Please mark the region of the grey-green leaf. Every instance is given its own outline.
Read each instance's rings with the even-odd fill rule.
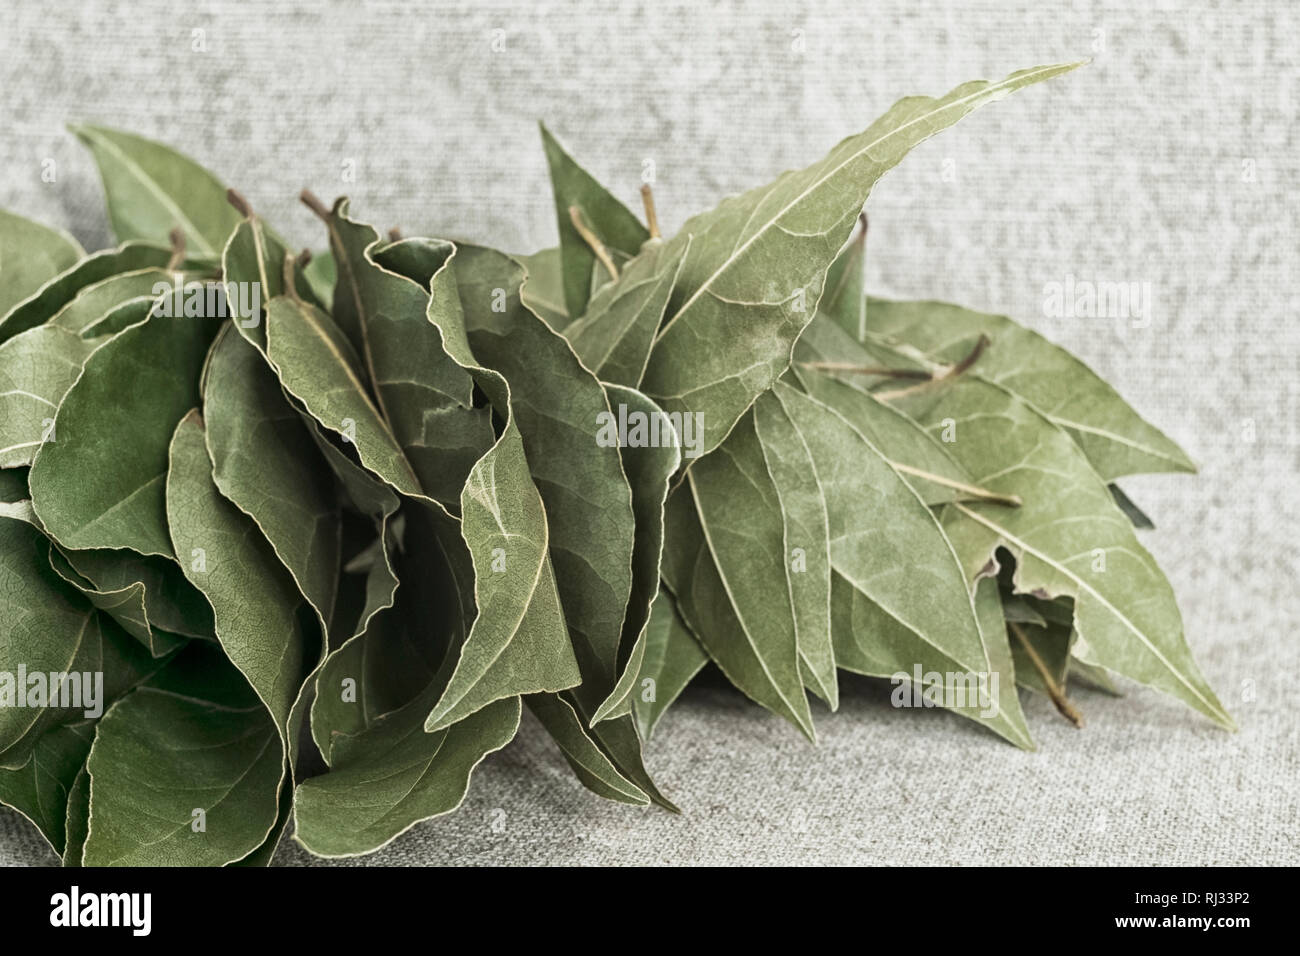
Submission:
[[[165,242],[173,227],[183,230],[188,248],[201,255],[218,257],[228,237],[240,221],[240,215],[227,201],[226,188],[216,177],[193,160],[155,141],[107,128],[85,125],[70,128],[91,151],[98,165],[105,190],[110,220],[118,240],[145,239]]]
[[[1109,481],[1128,474],[1151,472],[1195,472],[1195,466],[1180,447],[1143,419],[1104,381],[1075,356],[1008,318],[978,312],[939,302],[895,302],[872,298],[867,303],[869,333],[904,342],[942,362],[956,362],[966,355],[981,334],[987,335],[992,344],[967,373],[1001,387],[1023,399],[1056,424],[1068,430],[1102,477]]]
[[[85,360],[100,342],[88,341],[73,333],[54,326],[39,326],[0,343],[0,468],[11,468],[31,463],[38,448],[51,433],[59,403],[80,374]]]
[[[602,186],[566,152],[545,126],[540,125],[541,132],[551,177],[559,232],[562,263],[564,300],[569,316],[583,316],[595,284],[593,280],[594,253],[572,223],[570,207],[578,207],[587,225],[612,254],[620,253],[628,257],[635,256],[649,235],[647,228],[618,200]],[[613,277],[601,275],[602,282]]]
[[[168,446],[177,421],[199,401],[199,374],[218,320],[156,315],[116,336],[87,358],[83,373],[64,398],[55,417],[55,440],[44,442],[29,475],[34,510],[51,536],[66,548],[129,548],[143,555],[171,556],[164,501]]]
[[[953,453],[981,485],[1022,496],[1023,506],[1014,510],[977,502],[953,504],[944,510],[944,528],[971,565],[988,559],[1000,544],[1016,557],[1016,591],[1073,597],[1080,653],[1093,662],[1174,695],[1222,725],[1232,727],[1232,721],[1197,668],[1183,636],[1181,621],[1172,590],[1151,556],[1137,541],[1130,522],[1115,504],[1105,483],[1065,430],[1011,393],[976,378],[961,378],[934,394],[919,393],[904,401],[904,408],[932,429],[941,428],[944,418],[955,424],[957,440],[951,444]]]
[[[15,305],[39,289],[47,282],[72,266],[85,255],[84,250],[70,235],[0,209],[0,316],[4,316]]]
[[[771,184],[728,199],[713,210],[691,218],[671,244],[691,243],[665,325],[658,334],[641,389],[669,411],[703,414],[705,454],[718,446],[757,396],[772,385],[788,366],[794,342],[811,317],[822,292],[826,271],[845,242],[875,182],[919,143],[978,108],[1015,90],[1074,69],[1075,63],[1024,70],[995,83],[967,82],[940,99],[914,97],[901,100],[866,131],[841,141],[824,159],[802,171],[787,172]]]

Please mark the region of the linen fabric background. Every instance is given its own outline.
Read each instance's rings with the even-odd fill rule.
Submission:
[[[1025,754],[952,714],[890,708],[888,683],[847,678],[839,714],[817,709],[820,747],[721,685],[689,690],[648,746],[649,765],[684,816],[605,803],[582,789],[540,727],[527,717],[518,740],[481,766],[460,812],[417,827],[360,863],[911,863],[1232,864],[1300,862],[1300,719],[1296,717],[1300,606],[1296,525],[1300,431],[1300,285],[1295,258],[1300,232],[1298,6],[1277,2],[1118,3],[1017,0],[963,4],[827,0],[747,4],[483,2],[85,3],[7,2],[0,42],[0,206],[71,230],[90,249],[110,243],[97,172],[64,123],[90,120],[164,140],[212,168],[299,245],[324,246],[318,223],[294,198],[305,184],[324,197],[349,193],[357,216],[412,234],[469,237],[520,253],[556,243],[555,214],[535,121],[543,118],[580,160],[633,208],[647,164],[666,231],[721,198],[813,161],[907,94],[941,94],[961,82],[1044,63],[1093,57],[1092,65],[985,109],[915,151],[870,197],[869,287],[878,294],[948,300],[1013,316],[1076,352],[1202,465],[1200,475],[1131,478],[1122,484],[1158,525],[1141,536],[1171,578],[1198,661],[1242,729],[1229,735],[1178,703],[1132,685],[1120,701],[1079,690],[1087,728],[1075,731],[1040,697],[1025,701],[1040,751]],[[1069,278],[1147,283],[1149,323],[1045,315],[1044,285]],[[15,813],[0,810],[0,864],[54,862],[35,830]],[[277,862],[314,862],[289,841]],[[56,163],[57,182],[41,181],[46,160]]]

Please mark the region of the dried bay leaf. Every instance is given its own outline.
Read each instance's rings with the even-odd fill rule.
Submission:
[[[213,319],[155,315],[121,333],[91,354],[79,379],[66,394],[55,417],[56,440],[44,442],[29,475],[33,507],[48,533],[66,549],[129,548],[143,555],[172,556],[164,499],[168,447],[177,421],[199,401],[199,374],[218,321]]]
[[[78,242],[69,235],[4,210],[0,210],[0,316],[5,315],[17,304],[41,288],[44,284],[72,266],[86,254]]]
[[[85,360],[99,344],[56,326],[39,326],[0,343],[0,468],[30,465],[36,453],[52,429],[58,407],[64,396],[80,374]]]
[[[668,411],[703,414],[705,454],[719,445],[759,394],[773,385],[789,364],[794,342],[809,321],[821,294],[826,271],[844,244],[875,182],[919,143],[978,108],[1013,91],[1074,69],[1076,63],[1024,70],[996,83],[964,83],[942,98],[911,97],[900,101],[864,132],[843,140],[821,161],[805,169],[785,173],[773,183],[723,201],[717,208],[689,219],[670,246],[691,242],[664,326],[658,334],[641,388]]]
[[[648,229],[618,200],[602,186],[568,154],[544,125],[539,125],[551,176],[560,240],[564,301],[569,316],[577,317],[585,313],[592,293],[600,284],[614,277],[601,272],[598,280],[593,277],[597,258],[591,247],[574,225],[570,209],[576,207],[587,226],[612,254],[634,257],[649,237]]]
[[[227,238],[239,223],[240,216],[226,200],[226,187],[201,165],[162,144],[134,135],[97,126],[83,125],[69,128],[92,152],[101,173],[113,229],[119,240],[142,239],[166,242],[173,227],[183,230],[188,248],[199,255],[218,258]]]
[[[949,447],[978,483],[1003,492],[1018,494],[1025,503],[1014,510],[977,502],[953,504],[944,510],[944,528],[972,564],[984,562],[1001,545],[1016,558],[1016,591],[1073,597],[1079,642],[1089,648],[1088,660],[1173,695],[1229,729],[1234,724],[1197,668],[1183,636],[1181,621],[1171,588],[1146,550],[1136,541],[1131,524],[1115,504],[1106,485],[1064,429],[1008,391],[974,378],[962,377],[934,393],[920,392],[897,403],[907,412],[934,430],[944,418],[954,421],[959,439]]]

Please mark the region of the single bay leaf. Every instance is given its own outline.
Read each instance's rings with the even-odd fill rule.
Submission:
[[[16,694],[27,690],[17,685],[19,667],[30,674],[96,671],[100,669],[99,634],[95,607],[50,568],[48,541],[32,523],[0,516],[0,659],[9,679],[0,683],[0,765],[10,765],[12,748],[34,729],[42,716],[49,717],[53,709],[39,706],[17,706]]]
[[[203,256],[218,257],[227,238],[239,223],[240,216],[226,199],[227,188],[198,163],[161,144],[145,138],[102,127],[83,125],[70,128],[91,151],[98,165],[105,190],[110,220],[118,240],[143,239],[166,242],[173,227],[182,229],[188,248]]]
[[[283,295],[270,300],[266,315],[267,354],[286,390],[299,401],[322,426],[352,442],[363,465],[393,488],[405,494],[421,494],[420,483],[364,385],[349,345],[329,316],[309,304]]]
[[[131,300],[142,298],[155,299],[162,291],[159,285],[174,289],[174,277],[180,276],[183,284],[189,277],[182,273],[173,273],[160,268],[146,268],[113,275],[83,288],[49,320],[51,324],[86,337],[97,335],[96,328],[107,314]]]
[[[308,633],[299,610],[301,599],[295,583],[253,520],[220,494],[206,447],[204,424],[197,412],[190,412],[177,425],[170,449],[170,466],[166,479],[166,503],[169,528],[177,553],[191,558],[181,564],[190,582],[204,594],[213,608],[217,638],[228,656],[253,687],[273,719],[287,750],[286,721],[306,671],[314,662],[315,637]]]
[[[865,270],[864,258],[867,226],[865,213],[860,218],[859,228],[828,269],[823,296],[818,305],[818,312],[828,317],[856,341],[860,341],[865,337],[866,323]]]
[[[746,644],[735,654],[729,644],[707,645],[722,668],[763,689],[745,691],[755,698],[776,696],[782,703],[778,713],[788,716],[811,739],[816,740],[802,679],[803,662],[797,634],[796,614],[811,622],[820,611],[819,603],[829,601],[828,593],[820,596],[802,590],[792,593],[785,536],[787,530],[778,493],[769,470],[751,415],[744,417],[716,453],[700,461],[687,474],[706,544],[746,637]],[[805,605],[797,610],[792,603],[797,598]]]
[[[311,259],[303,269],[303,274],[312,293],[317,301],[326,312],[332,311],[334,290],[337,279],[337,264],[331,251],[324,250],[312,253]]]
[[[592,296],[587,313],[564,329],[564,334],[585,366],[603,381],[633,387],[639,385],[670,296],[678,277],[689,243],[671,246],[656,242],[647,246],[645,254],[634,259],[616,280],[603,286]]]
[[[44,323],[66,306],[82,289],[118,274],[152,268],[163,269],[170,261],[173,252],[166,245],[142,240],[131,240],[116,247],[92,253],[47,282],[42,287],[14,306],[0,318],[0,341]],[[188,256],[180,266],[186,270],[197,270],[213,266],[214,260]]]
[[[1068,430],[1102,477],[1109,481],[1128,474],[1151,472],[1195,472],[1195,465],[1177,445],[1144,420],[1112,388],[1075,356],[1009,319],[938,302],[896,302],[871,298],[867,303],[870,333],[903,342],[943,362],[956,362],[966,355],[982,333],[992,341],[975,365],[965,373],[1001,387],[1024,400],[1056,424]]]
[[[50,433],[59,404],[80,373],[86,359],[99,343],[86,340],[73,333],[54,326],[39,326],[0,343],[0,468],[10,468],[31,463],[37,450]]]
[[[663,508],[669,489],[669,481],[680,465],[680,451],[675,443],[634,447],[630,444],[620,448],[620,455],[631,490],[636,532],[632,557],[632,582],[619,645],[619,665],[621,672],[618,682],[590,719],[593,723],[631,713],[633,695],[645,650],[651,610],[658,594],[664,536]],[[629,413],[638,412],[648,417],[662,413],[657,405],[635,389],[609,384],[606,388],[611,408],[626,407]]]
[[[827,510],[812,454],[775,393],[761,395],[754,407],[754,425],[782,515],[784,530],[783,564],[792,604],[801,671],[806,685],[834,710],[839,706],[830,618],[831,569]]]
[[[286,400],[272,370],[252,346],[227,326],[218,336],[209,359],[204,391],[205,434],[213,466],[213,479],[221,493],[254,521],[317,614],[324,631],[332,615],[340,566],[341,522],[336,488],[331,473],[322,467],[318,449],[297,411]]]
[[[79,244],[70,235],[0,209],[0,316],[4,316],[14,306],[41,288],[45,283],[71,267],[86,254]]]
[[[122,332],[90,355],[80,377],[66,395],[55,417],[56,440],[44,442],[29,475],[34,509],[50,536],[67,549],[129,548],[143,555],[171,556],[164,501],[168,446],[177,421],[199,401],[199,374],[218,321],[214,319],[152,315],[144,322]]]
[[[669,707],[708,661],[708,655],[688,629],[677,612],[673,599],[666,590],[661,589],[651,609],[650,619],[645,632],[644,652],[637,672],[636,687],[630,698],[637,727],[642,738],[648,740]]]
[[[295,839],[310,851],[324,857],[356,856],[378,850],[415,824],[456,809],[464,798],[473,769],[490,753],[502,748],[514,737],[520,720],[519,698],[502,699],[483,707],[462,721],[428,734],[421,725],[432,701],[425,696],[380,720],[351,744],[351,758],[329,772],[298,784],[294,804]]]
[[[527,306],[557,332],[563,332],[572,321],[565,305],[560,247],[550,247],[529,255],[517,255],[513,257],[526,269],[527,278],[521,289],[521,298]]]
[[[52,548],[50,552],[50,562],[53,569],[70,584],[81,592],[96,608],[114,618],[121,627],[148,648],[153,657],[161,657],[173,651],[185,641],[184,637],[168,633],[150,625],[145,597],[146,587],[142,582],[133,582],[122,588],[111,590],[101,590],[75,570],[61,552]]]
[[[592,279],[596,256],[573,223],[570,210],[576,206],[588,227],[613,255],[619,253],[627,257],[635,256],[649,235],[647,228],[618,200],[602,186],[568,154],[545,126],[540,128],[551,177],[560,239],[564,298],[568,314],[575,317],[585,314],[591,294],[597,286]],[[607,281],[611,276],[603,275],[600,281]]]
[[[684,621],[731,682],[754,701],[790,721],[812,739],[813,731],[799,668],[799,659],[792,623],[787,634],[765,621],[765,635],[776,635],[770,646],[757,646],[741,618],[737,606],[716,563],[689,488],[680,485],[669,497],[665,511],[666,539],[663,577],[673,595]],[[767,538],[777,535],[775,548],[781,548],[781,528],[766,527]],[[735,569],[742,577],[749,572],[743,564]],[[770,563],[770,554],[764,553],[761,560]],[[764,547],[770,552],[773,547],[769,541]]]
[[[243,857],[263,842],[276,821],[278,787],[284,763],[275,724],[260,701],[238,709],[153,688],[141,688],[116,703],[100,721],[87,764],[90,777],[89,826],[83,852],[84,865],[225,865]],[[202,811],[203,830],[196,833],[197,811]]]
[[[0,803],[15,809],[35,825],[57,855],[63,855],[66,847],[71,794],[75,782],[85,763],[94,733],[94,721],[87,719],[55,727],[42,735],[25,764],[19,769],[0,769]]]
[[[84,760],[67,794],[65,820],[65,843],[62,855],[62,862],[65,867],[82,867],[85,840],[88,834],[90,789],[90,778]]]
[[[949,447],[979,484],[1022,497],[1023,507],[1011,509],[975,502],[953,504],[944,510],[944,530],[973,565],[988,559],[999,545],[1016,557],[1016,591],[1073,597],[1079,645],[1088,647],[1087,659],[1181,699],[1227,728],[1233,723],[1199,671],[1186,644],[1173,592],[1152,558],[1136,540],[1130,521],[1116,506],[1104,481],[1065,431],[1014,394],[983,381],[962,376],[934,392],[918,392],[900,402],[904,410],[934,430],[944,418],[954,422],[958,439]]]
[[[86,579],[100,592],[124,591],[142,585],[145,611],[151,625],[171,634],[192,638],[209,639],[215,637],[211,608],[203,594],[186,579],[178,564],[173,560],[156,556],[144,557],[127,550],[94,549],[81,551],[62,551],[62,555],[77,574]]]
[[[842,141],[822,160],[804,170],[785,173],[773,183],[723,201],[717,208],[689,219],[670,246],[691,242],[665,323],[656,340],[641,388],[668,411],[703,415],[704,454],[718,447],[757,396],[772,385],[788,366],[794,342],[810,319],[822,292],[825,273],[844,244],[875,182],[919,143],[983,105],[1036,82],[1067,72],[1078,63],[1023,70],[995,83],[966,83],[939,99],[916,97],[903,99],[865,131]]]
[[[560,749],[566,760],[583,785],[599,796],[620,802],[643,806],[651,804],[651,798],[638,786],[626,777],[594,739],[573,705],[563,694],[539,694],[526,696],[525,701]]]

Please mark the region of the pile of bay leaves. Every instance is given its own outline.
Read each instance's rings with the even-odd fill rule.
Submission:
[[[149,140],[99,127],[75,128],[98,162],[119,247],[88,255],[68,236],[4,212],[0,226],[0,799],[29,817],[68,864],[266,864],[286,831],[319,856],[363,855],[461,802],[476,764],[514,738],[526,705],[588,789],[613,800],[675,809],[645,771],[641,746],[680,691],[710,662],[746,695],[815,738],[808,691],[835,710],[838,669],[879,677],[905,673],[937,702],[1030,749],[1017,686],[1048,695],[1075,721],[1068,679],[1112,689],[1115,674],[1170,693],[1224,726],[1232,723],[1191,659],[1170,587],[1133,532],[1145,519],[1112,483],[1130,473],[1194,470],[1186,456],[1079,361],[1010,320],[931,302],[885,302],[864,295],[860,213],[874,183],[915,145],[983,104],[1072,68],[1067,64],[961,86],[942,98],[908,98],[815,164],[722,203],[661,238],[648,191],[644,225],[544,132],[561,245],[524,258],[461,242],[380,234],[340,200],[330,208],[304,193],[328,234],[328,251],[299,254],[239,196],[194,162]],[[979,678],[970,694],[929,674]]]

